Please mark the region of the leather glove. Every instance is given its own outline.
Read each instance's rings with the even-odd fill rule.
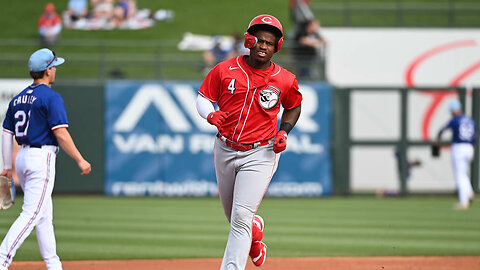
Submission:
[[[220,128],[223,122],[226,120],[228,113],[221,111],[214,111],[216,112],[211,112],[207,117],[207,122],[217,127],[218,128]]]
[[[279,153],[285,150],[287,146],[287,138],[288,136],[285,130],[279,130],[276,135],[274,141],[273,147],[273,151],[276,153]]]
[[[431,145],[431,153],[432,157],[437,158],[440,156],[440,148],[438,143],[435,143]]]
[[[4,210],[10,208],[15,202],[15,187],[13,182],[13,178],[10,179],[4,176],[0,176],[0,210]]]

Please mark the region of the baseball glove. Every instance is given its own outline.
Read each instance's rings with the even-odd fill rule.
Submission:
[[[432,144],[431,147],[431,153],[432,157],[435,157],[436,158],[440,156],[440,148],[438,144]]]
[[[4,176],[0,176],[0,210],[8,209],[9,208],[14,204],[15,200],[15,190],[14,192],[15,187],[13,182],[13,178],[11,179],[8,178]]]

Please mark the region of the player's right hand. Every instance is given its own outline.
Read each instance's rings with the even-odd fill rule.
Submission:
[[[78,167],[82,170],[81,175],[88,175],[91,171],[91,164],[85,160],[82,160],[78,162]]]
[[[218,128],[220,128],[223,123],[226,119],[228,115],[228,113],[224,112],[219,110],[219,111],[212,112],[207,116],[207,120],[210,124],[214,125]]]

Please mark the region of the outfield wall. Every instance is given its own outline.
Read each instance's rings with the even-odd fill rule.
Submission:
[[[76,164],[62,150],[58,156],[55,192],[64,193],[103,193],[116,196],[213,196],[217,194],[213,163],[213,144],[215,129],[199,116],[195,108],[196,93],[201,82],[145,81],[110,81],[105,84],[71,83],[59,81],[52,87],[64,97],[70,126],[69,130],[77,146],[85,157],[92,165],[92,175],[81,176]],[[300,89],[304,97],[301,116],[296,127],[289,137],[288,149],[282,155],[278,169],[267,192],[267,196],[319,196],[332,194],[332,183],[330,153],[331,115],[331,87],[324,83],[300,83]],[[31,80],[0,80],[3,108],[6,109],[11,98],[29,84]]]
[[[347,128],[350,141],[395,141],[403,138],[416,142],[423,141],[424,145],[418,144],[408,149],[407,158],[422,160],[422,165],[412,169],[408,184],[409,192],[453,192],[456,188],[451,165],[449,147],[443,148],[441,157],[437,159],[431,158],[427,142],[434,140],[438,130],[449,120],[448,102],[458,97],[456,92],[428,91],[408,91],[408,101],[406,111],[408,122],[404,130],[401,129],[401,92],[387,88],[414,88],[429,87],[450,88],[462,87],[467,88],[464,111],[473,116],[479,110],[473,106],[471,88],[480,87],[480,29],[442,28],[337,28],[329,27],[321,29],[323,36],[328,40],[326,73],[328,81],[339,90],[350,88],[348,104],[350,124]],[[379,190],[400,191],[395,145],[379,145],[375,146],[358,144],[352,147],[350,154],[350,175],[345,177],[349,180],[350,192],[374,192]],[[444,134],[443,139],[447,142],[450,134]],[[477,157],[475,166],[479,166]],[[478,178],[473,180],[478,184]]]
[[[195,108],[195,102],[200,82],[140,81],[111,81],[106,83],[105,94],[105,191],[107,195],[125,196],[217,196],[217,190],[213,164],[213,147],[216,129],[199,116]],[[330,149],[331,89],[329,85],[320,83],[300,83],[300,90],[304,96],[302,107],[302,114],[294,130],[289,136],[287,151],[283,153],[276,173],[267,192],[267,196],[318,196],[331,194],[332,186],[330,163]]]

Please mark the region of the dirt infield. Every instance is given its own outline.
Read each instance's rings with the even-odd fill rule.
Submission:
[[[340,270],[446,270],[469,269],[480,269],[480,256],[463,256],[461,257],[330,257],[308,258],[268,258],[265,264],[260,268],[255,267],[251,262],[247,262],[247,270],[313,270],[317,269]],[[155,269],[170,270],[204,270],[219,269],[221,259],[214,258],[212,259],[182,259],[160,260],[126,260],[122,261],[118,260],[110,261],[63,261],[64,270],[131,270],[151,270]],[[9,269],[12,270],[42,270],[46,269],[43,262],[14,262]]]

